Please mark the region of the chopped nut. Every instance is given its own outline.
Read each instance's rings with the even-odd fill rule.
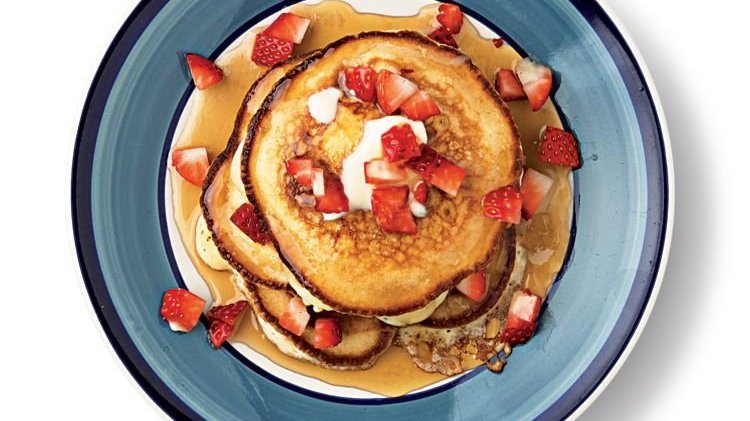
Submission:
[[[461,360],[461,365],[463,370],[468,370],[476,366],[477,360],[477,359],[470,355],[464,355]]]
[[[490,339],[496,338],[499,333],[500,327],[500,322],[497,318],[492,318],[487,321],[486,325],[485,338]]]
[[[493,362],[487,361],[486,364],[487,368],[491,371],[497,373],[501,372],[504,368],[505,362],[498,358]]]
[[[499,341],[495,344],[494,349],[496,352],[500,352],[502,350],[503,353],[506,358],[511,355],[512,349],[509,344],[505,342]]]
[[[478,351],[477,346],[473,343],[469,343],[465,348],[466,352],[467,352],[472,355],[476,355]]]
[[[448,354],[452,356],[457,356],[461,355],[461,351],[454,345],[449,349]]]

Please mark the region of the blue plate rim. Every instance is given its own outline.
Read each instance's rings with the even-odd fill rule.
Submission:
[[[618,70],[625,81],[640,123],[643,117],[654,125],[651,139],[656,139],[661,152],[660,175],[664,181],[660,198],[662,205],[657,250],[651,257],[655,259],[650,263],[649,284],[644,296],[627,298],[626,310],[632,299],[640,299],[640,304],[628,326],[622,326],[623,316],[619,319],[601,351],[571,387],[537,418],[542,419],[578,417],[604,389],[622,365],[635,344],[647,320],[656,298],[664,273],[672,233],[674,194],[673,167],[668,132],[659,99],[644,63],[623,27],[606,4],[600,0],[569,0],[589,23],[609,50],[618,52],[613,57]],[[97,71],[85,101],[75,142],[72,167],[71,206],[75,246],[82,277],[96,315],[110,344],[126,368],[146,394],[167,414],[174,418],[200,419],[196,412],[182,401],[156,374],[139,353],[114,309],[99,266],[91,221],[91,191],[83,187],[90,182],[95,142],[102,114],[112,86],[125,59],[144,30],[164,6],[168,4],[168,0],[141,0],[119,30],[109,47]],[[594,381],[586,391],[570,393],[581,380]],[[297,2],[285,0],[276,7],[285,7]],[[616,336],[621,340],[613,347],[607,348]],[[645,95],[648,102],[636,101],[638,95]],[[82,185],[78,180],[87,180]]]

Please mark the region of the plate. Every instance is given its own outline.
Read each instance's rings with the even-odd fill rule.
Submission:
[[[656,296],[666,260],[672,224],[672,180],[670,148],[656,94],[636,51],[602,4],[588,0],[460,1],[463,12],[489,30],[503,35],[523,52],[555,69],[563,80],[553,98],[565,122],[579,137],[584,166],[574,173],[575,199],[574,241],[563,273],[554,285],[536,336],[528,344],[515,348],[511,362],[500,377],[481,368],[437,386],[397,398],[353,395],[303,381],[232,347],[211,351],[201,329],[186,335],[170,335],[158,313],[162,291],[182,284],[178,253],[171,245],[165,199],[166,159],[178,119],[193,89],[182,63],[181,54],[192,50],[215,58],[241,34],[289,5],[287,1],[227,0],[143,0],[134,10],[110,47],[95,78],[84,109],[75,150],[72,192],[73,222],[81,271],[96,313],[112,345],[133,377],[163,410],[174,418],[245,419],[414,419],[421,416],[436,419],[560,419],[579,414],[609,382],[636,341]],[[428,1],[392,0],[376,2],[350,1],[358,10],[391,14],[412,13]]]

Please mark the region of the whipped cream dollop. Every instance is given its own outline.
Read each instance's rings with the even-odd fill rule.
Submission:
[[[319,124],[329,124],[333,122],[337,113],[338,103],[343,94],[339,89],[331,87],[322,90],[310,96],[307,102],[309,113]]]
[[[361,210],[371,210],[371,197],[374,186],[365,182],[364,163],[383,157],[381,137],[386,132],[393,127],[402,124],[410,124],[418,143],[422,144],[427,142],[427,134],[424,124],[420,121],[414,121],[402,116],[394,115],[368,121],[365,125],[362,139],[352,153],[343,160],[343,168],[341,179],[349,204],[350,211]],[[415,174],[409,174],[414,178],[407,183],[411,186],[420,178]]]

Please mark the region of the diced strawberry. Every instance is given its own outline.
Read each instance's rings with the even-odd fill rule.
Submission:
[[[260,65],[268,66],[272,66],[291,57],[293,45],[289,42],[267,35],[264,32],[256,35],[252,56],[252,61]]]
[[[207,152],[204,147],[190,149],[176,150],[172,152],[172,164],[180,176],[188,182],[197,186],[202,186],[204,180],[209,170],[209,162]]]
[[[262,33],[268,36],[272,37],[291,43],[299,44],[301,43],[310,24],[311,20],[291,13],[283,13]]]
[[[578,168],[581,164],[578,141],[573,134],[553,127],[548,126],[542,131],[538,151],[539,157],[542,161],[556,165],[574,168]]]
[[[507,186],[492,191],[486,194],[482,199],[482,204],[485,216],[494,219],[500,220],[507,223],[516,224],[520,222],[523,199],[521,192],[515,186]]]
[[[302,335],[309,321],[310,316],[304,304],[300,298],[296,296],[290,300],[284,312],[279,320],[280,325],[290,332],[298,336]]]
[[[205,300],[184,289],[178,288],[167,290],[164,294],[161,309],[161,316],[168,322],[170,327],[173,331],[188,332],[192,330],[198,322],[205,305]]]
[[[381,140],[383,151],[388,161],[394,162],[420,156],[420,147],[417,141],[416,136],[409,124],[403,124],[394,126],[387,131],[381,136]]]
[[[500,95],[501,98],[506,101],[513,101],[527,98],[522,85],[516,76],[511,70],[503,69],[498,69],[496,76],[495,85],[496,89]]]
[[[372,211],[375,216],[376,220],[382,231],[387,233],[408,234],[412,235],[417,233],[416,223],[412,214],[408,206],[408,200],[409,190],[408,186],[392,186],[390,187],[378,187],[373,190],[371,201],[372,207]]]
[[[525,58],[516,63],[514,69],[515,73],[522,85],[525,93],[529,100],[532,111],[536,111],[542,108],[549,98],[552,86],[552,72],[550,68],[534,62],[530,58]]]
[[[501,37],[496,37],[498,38],[493,38],[492,41],[495,47],[498,48],[499,48],[504,45],[505,42],[503,38]]]
[[[342,338],[340,326],[338,320],[334,318],[320,318],[315,321],[313,344],[316,349],[325,349],[334,347],[341,342]]]
[[[449,32],[455,34],[459,33],[461,29],[463,21],[463,14],[459,6],[454,4],[441,4],[438,9],[439,13],[436,20]]]
[[[421,121],[433,116],[440,114],[441,111],[436,103],[430,95],[424,91],[420,90],[400,106],[401,111],[409,118],[412,120]]]
[[[411,169],[429,183],[452,196],[456,196],[461,185],[466,176],[465,170],[438,153],[432,148],[426,145],[422,145],[422,151],[420,156],[410,159],[406,162],[406,166]]]
[[[199,90],[203,90],[220,82],[223,80],[223,71],[213,62],[197,54],[186,54],[186,61],[195,85]]]
[[[230,304],[211,308],[208,313],[208,318],[211,324],[209,330],[209,338],[214,348],[220,347],[231,335],[234,330],[237,321],[242,313],[248,306],[248,301],[239,301]]]
[[[219,348],[231,335],[234,329],[234,327],[230,325],[219,320],[216,320],[211,323],[208,334],[209,334],[209,339],[211,343],[214,348]]]
[[[421,182],[416,183],[413,189],[413,196],[416,201],[422,204],[426,204],[428,199],[429,191],[429,187],[427,183],[423,181],[419,181]]]
[[[485,294],[486,290],[486,279],[484,270],[481,270],[470,275],[463,279],[456,287],[459,291],[474,301],[478,302],[481,301]]]
[[[325,195],[325,171],[321,168],[314,168],[312,171],[312,182],[311,182],[313,194],[316,197],[321,197]]]
[[[527,168],[524,174],[521,187],[521,194],[523,198],[522,214],[523,218],[528,220],[536,213],[552,186],[553,182],[552,178],[531,168]]]
[[[429,32],[428,37],[441,44],[447,45],[455,48],[459,48],[457,42],[452,34],[442,27],[438,27],[430,33]]]
[[[365,102],[372,102],[375,96],[375,85],[376,73],[369,67],[354,67],[345,69],[345,85],[347,89],[354,91],[357,98]]]
[[[349,202],[344,190],[343,184],[337,176],[330,174],[326,174],[324,178],[324,195],[320,196],[316,196],[317,200],[315,208],[318,211],[324,213],[334,213],[349,212]]]
[[[397,183],[406,181],[407,177],[407,172],[403,165],[379,159],[364,163],[364,170],[366,183],[375,185]]]
[[[395,111],[408,99],[418,91],[417,85],[405,78],[397,74],[387,70],[381,70],[378,74],[376,81],[376,91],[378,104],[385,114],[391,114]]]
[[[242,300],[230,304],[212,307],[207,314],[209,321],[220,321],[229,325],[234,326],[241,315],[248,305],[247,301]]]
[[[270,241],[270,237],[265,227],[261,222],[257,214],[253,205],[249,203],[244,203],[236,210],[230,218],[231,222],[247,235],[251,239],[257,243],[261,244],[265,244]]]
[[[542,300],[541,298],[533,294],[528,290],[515,292],[512,298],[508,314],[501,338],[502,341],[512,345],[528,341],[532,336],[536,327],[536,322],[541,304]]]
[[[293,177],[301,185],[310,188],[312,187],[313,163],[311,159],[302,159],[298,158],[296,159],[292,159],[286,162],[286,167],[287,173]]]

